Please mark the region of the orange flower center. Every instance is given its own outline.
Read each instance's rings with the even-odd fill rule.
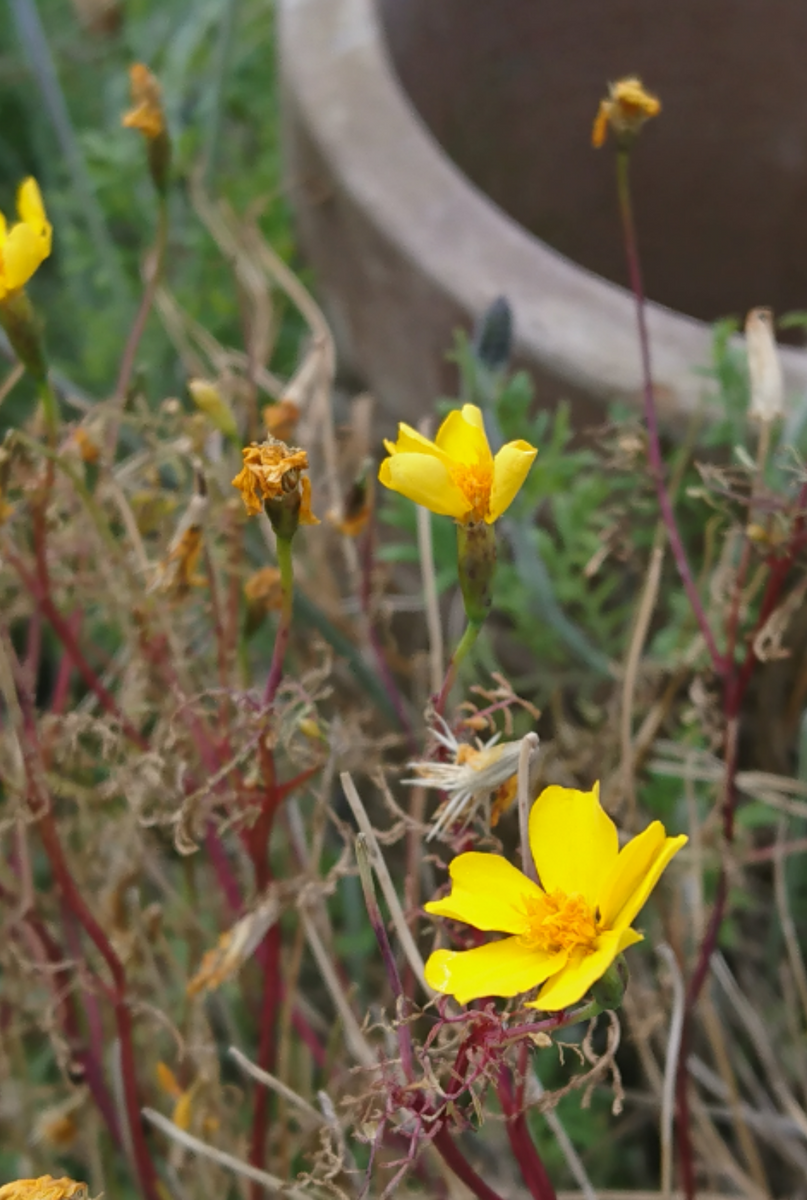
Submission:
[[[490,464],[480,463],[471,464],[457,463],[452,463],[450,469],[451,475],[454,482],[464,494],[473,510],[472,515],[474,520],[482,520],[488,514],[493,478],[492,468]]]
[[[597,917],[591,905],[579,894],[569,896],[558,888],[551,892],[537,897],[524,897],[526,925],[522,938],[537,949],[553,953],[563,950],[571,950],[582,947],[593,950],[598,934]]]

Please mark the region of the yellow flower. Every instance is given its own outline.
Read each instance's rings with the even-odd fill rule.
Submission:
[[[47,1175],[36,1179],[19,1180],[0,1186],[0,1200],[87,1200],[87,1184],[78,1183],[64,1177],[57,1180]]]
[[[33,178],[28,178],[20,186],[17,196],[17,208],[20,220],[9,229],[5,217],[0,212],[0,301],[23,288],[44,260],[51,254],[52,228],[47,219],[38,185]]]
[[[467,404],[448,415],[432,442],[406,424],[400,423],[397,443],[384,441],[389,455],[380,465],[379,478],[382,484],[438,514],[450,516],[463,523],[484,521],[491,525],[506,511],[524,482],[537,452],[528,442],[519,440],[508,443],[493,457],[485,432],[482,414],[478,407]]]
[[[599,785],[588,793],[552,785],[543,791],[532,807],[529,825],[530,845],[540,881],[538,885],[500,856],[475,852],[462,854],[451,862],[452,893],[446,898],[424,905],[427,912],[465,922],[482,931],[500,931],[511,936],[467,951],[436,950],[427,961],[425,975],[431,987],[464,1003],[486,996],[513,997],[543,984],[541,991],[527,1006],[547,1011],[563,1010],[581,999],[623,950],[643,937],[630,927],[669,861],[688,840],[686,836],[668,837],[658,820],[619,850],[616,827],[599,803]]]
[[[661,105],[657,97],[647,92],[638,77],[628,77],[609,85],[609,97],[601,101],[592,131],[592,143],[595,148],[601,147],[605,142],[609,126],[617,136],[636,135],[647,120],[659,114]]]
[[[138,129],[148,140],[155,140],[165,132],[165,120],[162,106],[160,86],[156,78],[143,63],[136,63],[130,67],[130,76],[132,107],[122,118],[123,127]]]

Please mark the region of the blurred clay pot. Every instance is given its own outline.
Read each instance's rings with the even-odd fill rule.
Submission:
[[[580,420],[599,419],[605,401],[617,395],[638,402],[641,386],[633,299],[623,288],[626,276],[615,195],[613,148],[591,149],[590,126],[608,80],[634,72],[663,100],[663,113],[643,131],[633,164],[634,194],[648,295],[653,367],[662,415],[673,427],[708,401],[708,383],[697,371],[710,363],[710,320],[765,304],[779,312],[807,306],[807,82],[801,49],[807,44],[807,7],[773,0],[763,10],[749,0],[681,0],[674,5],[635,0],[559,4],[533,0],[278,0],[287,177],[303,251],[311,264],[346,367],[373,390],[388,413],[414,420],[452,383],[445,357],[457,325],[469,326],[494,297],[506,294],[515,312],[518,360],[533,372],[542,403],[570,397]],[[792,347],[782,352],[789,389],[806,391],[807,358]]]

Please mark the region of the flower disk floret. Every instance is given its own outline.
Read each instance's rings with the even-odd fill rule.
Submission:
[[[453,888],[446,898],[425,904],[426,912],[460,921],[486,932],[497,931],[510,936],[466,951],[436,950],[425,965],[429,986],[464,1003],[484,997],[514,997],[542,985],[539,995],[526,1006],[554,1012],[579,1002],[625,948],[643,939],[631,926],[668,863],[688,839],[684,834],[670,838],[657,820],[619,850],[616,826],[600,805],[597,784],[589,793],[555,786],[545,789],[532,806],[529,825],[530,846],[540,882],[534,882],[501,856],[473,851],[460,855],[449,865]]]

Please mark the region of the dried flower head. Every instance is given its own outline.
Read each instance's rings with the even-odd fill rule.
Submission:
[[[431,840],[462,818],[464,828],[471,820],[479,806],[497,798],[500,788],[516,780],[522,741],[500,743],[498,733],[486,743],[478,741],[476,746],[458,741],[444,719],[438,717],[438,724],[432,731],[434,739],[450,753],[451,761],[443,762],[425,760],[412,762],[407,765],[415,771],[415,777],[403,781],[407,784],[439,789],[447,795],[438,811],[427,839]],[[508,796],[511,801],[515,794],[513,789]],[[501,802],[498,816],[503,809]]]
[[[290,536],[298,524],[309,525],[319,523],[310,506],[311,486],[309,477],[303,473],[308,467],[307,451],[293,447],[273,437],[261,443],[253,443],[242,450],[243,468],[231,482],[240,491],[249,515],[257,515],[265,506],[276,530],[283,536]],[[286,513],[290,516],[291,533],[277,528]]]
[[[770,422],[784,415],[784,387],[782,370],[775,337],[772,312],[770,308],[760,307],[749,311],[746,319],[745,330],[751,394],[750,399],[749,416],[763,422]]]
[[[609,126],[619,143],[636,136],[647,120],[658,115],[661,109],[661,103],[657,97],[646,91],[638,77],[633,76],[624,78],[609,85],[609,96],[601,101],[592,131],[592,144],[597,149],[605,143]]]
[[[266,566],[253,574],[247,579],[244,585],[244,595],[249,605],[258,608],[263,612],[274,611],[279,611],[282,606],[283,593],[281,571],[275,566]]]
[[[510,505],[523,484],[537,453],[535,448],[523,440],[509,442],[493,456],[487,439],[481,409],[466,403],[461,409],[449,413],[432,442],[406,424],[400,423],[397,442],[384,441],[389,455],[380,465],[379,478],[382,484],[438,514],[451,516],[461,523],[495,522]]]
[[[268,930],[278,919],[280,908],[279,901],[273,893],[264,902],[237,922],[235,926],[221,935],[216,946],[204,954],[200,968],[187,985],[187,994],[192,997],[204,990],[213,990],[235,974],[254,952]]]
[[[343,501],[341,512],[335,509],[328,512],[328,521],[347,537],[358,537],[366,528],[372,515],[374,495],[373,477],[371,473],[372,460],[367,459],[350,487]]]
[[[33,1179],[19,1180],[5,1184],[0,1189],[0,1200],[87,1200],[88,1193],[86,1184],[73,1181],[65,1177],[55,1179],[49,1175]]]
[[[135,63],[130,68],[130,79],[132,108],[122,116],[123,127],[137,129],[149,140],[156,139],[166,132],[166,127],[159,82],[149,69],[142,63]]]
[[[284,398],[275,403],[267,405],[263,408],[262,413],[267,432],[273,437],[288,443],[293,436],[302,411],[293,400]]]
[[[17,208],[19,220],[9,228],[5,216],[0,212],[0,303],[20,291],[51,252],[52,240],[52,227],[47,219],[39,188],[35,179],[29,177],[20,185],[17,195]]]
[[[197,486],[201,489],[192,498],[169,545],[165,558],[157,565],[149,590],[156,591],[181,599],[187,596],[192,587],[204,584],[205,579],[195,571],[202,551],[204,534],[203,523],[208,503],[203,477],[199,476]]]
[[[529,841],[540,883],[535,883],[501,856],[475,852],[461,854],[449,865],[453,891],[446,898],[425,904],[426,912],[466,923],[481,931],[500,931],[510,936],[466,951],[435,950],[426,964],[426,980],[436,990],[453,996],[461,1003],[488,996],[513,997],[543,984],[539,995],[526,1006],[553,1012],[575,1004],[600,980],[623,950],[643,937],[630,927],[668,863],[688,839],[685,835],[669,838],[658,820],[619,850],[616,827],[599,803],[599,786],[588,793],[552,785],[535,800],[529,819]]]

